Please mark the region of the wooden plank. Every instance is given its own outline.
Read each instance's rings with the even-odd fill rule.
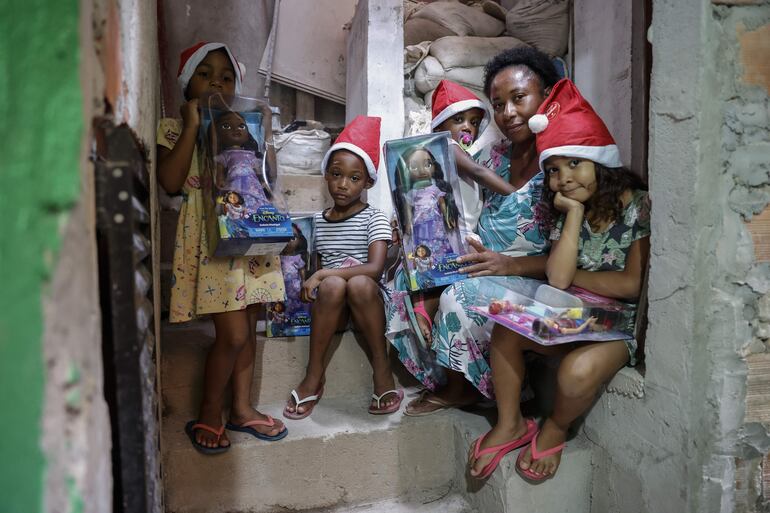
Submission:
[[[770,384],[770,353],[758,353],[747,356],[746,360],[748,371],[746,398],[745,423],[754,422],[759,422],[766,426],[770,426]]]
[[[754,246],[755,260],[758,262],[765,262],[770,261],[770,208],[766,208],[761,214],[753,217],[747,224],[747,228],[751,234]]]

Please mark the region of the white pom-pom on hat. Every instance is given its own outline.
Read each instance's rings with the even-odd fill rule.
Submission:
[[[549,121],[546,115],[542,114],[535,114],[528,120],[528,124],[529,128],[532,133],[537,134],[542,132],[548,127]]]

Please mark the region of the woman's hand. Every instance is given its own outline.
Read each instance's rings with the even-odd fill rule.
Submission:
[[[313,302],[316,298],[316,290],[320,284],[323,279],[320,275],[320,270],[312,275],[303,283],[302,288],[300,295],[300,299],[304,302]]]
[[[513,258],[488,249],[478,240],[469,236],[466,240],[475,252],[464,255],[457,259],[458,263],[471,263],[473,264],[459,270],[460,273],[467,274],[471,277],[492,276],[502,276],[512,274],[510,265],[513,260]]]
[[[554,199],[554,207],[559,211],[563,213],[567,213],[571,210],[578,210],[582,212],[584,210],[584,206],[581,202],[566,197],[560,192],[556,192]]]
[[[183,120],[183,127],[186,128],[188,127],[197,130],[199,127],[201,122],[200,118],[199,103],[199,99],[192,99],[180,106],[180,113]]]

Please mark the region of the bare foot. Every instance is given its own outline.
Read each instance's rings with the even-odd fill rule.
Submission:
[[[295,389],[300,400],[300,401],[310,396],[319,394],[323,386],[323,379],[319,380],[310,379],[307,374],[300,384]],[[317,401],[310,401],[304,402],[298,406],[295,403],[293,396],[290,396],[285,407],[284,411],[290,413],[302,414],[304,413],[314,406]]]
[[[195,429],[195,438],[197,443],[205,447],[211,448],[220,447],[228,447],[230,443],[225,432],[218,438],[216,434],[202,429]],[[223,425],[221,415],[221,409],[210,407],[204,404],[200,409],[197,423],[205,424],[216,429]]]
[[[230,416],[230,423],[239,426],[247,422],[254,420],[267,421],[268,417],[251,407],[246,408],[248,409],[240,410],[231,409]],[[264,435],[271,436],[277,435],[284,429],[284,425],[279,419],[274,419],[274,424],[272,427],[265,425],[258,425],[252,426],[252,429]]]
[[[533,472],[544,478],[554,475],[559,466],[562,453],[561,451],[533,462],[530,445],[526,450],[518,466],[523,470],[529,469]],[[566,441],[567,431],[559,428],[551,419],[547,419],[536,438],[537,450],[541,452],[559,445]]]
[[[527,431],[526,421],[520,416],[518,422],[509,428],[500,427],[499,423],[487,434],[480,446],[480,450],[510,442],[523,436]],[[483,470],[495,457],[495,453],[491,453],[482,455],[477,459],[474,458],[474,442],[469,449],[468,462],[471,476],[475,477],[481,474]]]
[[[375,368],[373,374],[374,395],[379,396],[389,391],[396,390],[395,382],[389,364],[387,360],[380,365],[374,364]],[[372,399],[370,409],[383,410],[388,408],[399,402],[399,395],[395,392],[384,396],[380,401],[378,405],[376,400]]]

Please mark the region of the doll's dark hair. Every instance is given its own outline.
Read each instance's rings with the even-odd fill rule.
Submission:
[[[399,193],[394,195],[395,205],[401,220],[412,219],[407,215],[409,207],[404,196],[411,188],[407,164],[409,157],[418,151],[425,151],[430,155],[434,163],[431,178],[439,189],[445,193],[445,202],[447,209],[447,216],[443,216],[443,221],[446,227],[447,217],[457,221],[459,214],[451,187],[445,179],[443,170],[438,160],[434,157],[429,148],[422,146],[416,146],[408,149],[402,153],[398,160],[395,174],[396,182],[396,191]]]
[[[590,205],[586,205],[586,214],[589,207],[593,219],[612,222],[619,220],[623,209],[622,196],[623,192],[627,190],[648,189],[640,178],[625,167],[609,168],[595,162],[596,191],[590,200]],[[540,201],[536,207],[543,229],[547,231],[553,228],[558,220],[563,214],[556,209],[554,205],[555,192],[551,191],[549,184],[549,178],[546,172]]]
[[[426,245],[422,244],[416,246],[414,250],[414,254],[416,255],[418,250],[421,248],[425,250],[426,254],[426,256],[431,256],[432,252],[430,248]]]
[[[551,330],[545,322],[538,318],[535,318],[532,322],[532,332],[536,335],[543,338],[547,337],[551,334]]]
[[[293,254],[307,255],[308,251],[308,242],[306,238],[297,224],[292,223],[292,228],[294,233],[294,237],[298,240],[298,245],[295,253]]]
[[[550,58],[548,55],[531,47],[519,47],[502,51],[487,62],[484,69],[484,77],[483,90],[486,96],[489,97],[492,81],[502,70],[512,66],[524,66],[531,70],[539,80],[543,91],[547,88],[552,87],[561,78]]]
[[[223,195],[224,201],[225,203],[229,204],[229,199],[230,195],[234,195],[237,197],[238,201],[237,205],[244,205],[245,203],[243,196],[241,194],[234,190],[229,190]]]

